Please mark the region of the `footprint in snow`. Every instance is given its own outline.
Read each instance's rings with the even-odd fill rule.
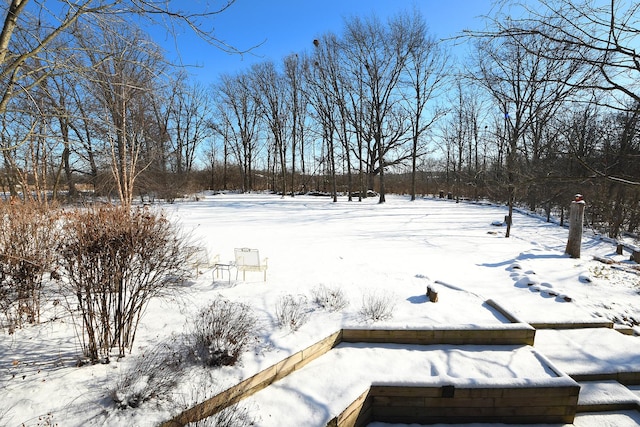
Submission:
[[[583,283],[590,283],[593,281],[591,277],[587,274],[585,273],[583,273],[579,275],[579,281]]]
[[[520,288],[526,288],[530,286],[535,284],[534,282],[533,284],[529,278],[525,276],[516,280],[514,286]]]
[[[518,263],[515,263],[508,267],[508,270],[522,270],[522,266]]]

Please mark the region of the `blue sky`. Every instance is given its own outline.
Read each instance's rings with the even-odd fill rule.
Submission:
[[[261,44],[250,53],[243,56],[227,54],[197,38],[187,29],[180,30],[176,39],[166,36],[166,31],[154,31],[154,40],[166,49],[168,57],[173,60],[181,60],[196,79],[204,83],[215,81],[223,72],[232,74],[249,68],[252,63],[270,59],[278,63],[287,55],[311,49],[313,39],[326,32],[342,33],[344,19],[354,16],[370,16],[374,14],[382,20],[401,12],[410,11],[415,6],[425,18],[432,35],[441,38],[451,37],[468,28],[480,29],[484,25],[479,16],[491,12],[492,0],[330,0],[318,1],[296,0],[236,0],[232,6],[207,24],[213,27],[217,37],[230,45],[242,50]],[[171,3],[184,2],[187,9],[193,1],[179,0]],[[218,2],[209,1],[213,6]]]

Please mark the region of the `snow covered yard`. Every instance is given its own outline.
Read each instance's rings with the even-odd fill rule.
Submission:
[[[153,426],[167,420],[178,411],[223,390],[344,327],[383,327],[404,328],[500,325],[508,321],[484,302],[493,299],[524,322],[542,323],[619,321],[631,326],[640,318],[640,277],[631,269],[626,256],[615,255],[615,245],[586,232],[581,259],[572,259],[564,255],[568,230],[533,216],[516,213],[511,238],[504,238],[504,229],[490,224],[505,217],[506,208],[433,199],[410,201],[404,196],[387,197],[387,203],[379,206],[376,199],[348,203],[344,198],[335,204],[322,197],[281,198],[271,195],[214,195],[201,200],[163,206],[199,246],[205,246],[210,254],[220,254],[222,261],[232,260],[234,247],[258,248],[269,259],[266,283],[260,273],[247,273],[247,281],[235,280],[235,274],[213,281],[209,269],[184,286],[181,297],[151,303],[140,326],[132,355],[111,364],[75,367],[80,348],[71,322],[59,302],[46,307],[43,323],[4,336],[0,345],[1,393],[0,425],[126,425]],[[152,400],[135,409],[117,410],[109,395],[124,372],[157,343],[182,333],[191,314],[220,297],[250,305],[259,320],[260,339],[236,366],[214,369],[190,368],[170,399]],[[640,348],[637,337],[623,335],[613,330],[537,331],[535,349],[567,373],[610,372],[613,368],[640,371]],[[341,378],[356,388],[370,381],[363,354],[374,354],[381,366],[398,366],[408,349],[386,350],[373,346],[351,355],[354,346],[340,346],[316,362],[338,372],[330,376],[308,374],[302,384],[313,382],[318,394],[326,396]],[[319,401],[307,413],[304,405],[271,405],[265,410],[263,401],[278,397],[267,388],[247,404],[258,425],[268,425],[267,418],[288,425],[324,420],[313,411],[335,416],[334,402]],[[475,366],[468,358],[451,358],[448,352],[434,351],[420,364],[409,357],[404,368],[432,377],[433,370],[461,375]],[[279,301],[287,294],[306,302],[307,320],[295,332],[278,326],[275,313]],[[495,376],[502,377],[506,371],[518,379],[536,363],[517,364],[516,352],[494,353],[495,349],[474,349],[480,360],[496,360]],[[341,289],[350,305],[337,312],[324,311],[312,304],[312,291],[320,286]],[[392,318],[374,323],[365,321],[359,312],[367,295],[384,295],[392,306]],[[604,426],[610,416],[616,422],[609,425],[638,425],[638,412],[577,415],[575,426]],[[430,303],[425,294],[427,285],[438,290],[438,303]],[[608,257],[617,262],[613,267],[593,260],[593,256]],[[491,378],[491,371],[482,370],[484,377]],[[285,381],[271,389],[287,387]]]

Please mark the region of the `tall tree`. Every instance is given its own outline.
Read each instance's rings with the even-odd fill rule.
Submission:
[[[102,33],[95,34],[94,38],[83,37],[79,39],[88,62],[87,77],[94,85],[93,95],[100,101],[103,111],[102,120],[105,126],[104,143],[111,162],[111,168],[120,200],[125,205],[131,205],[134,195],[134,183],[139,174],[148,164],[139,165],[140,155],[144,144],[146,120],[150,116],[147,109],[149,104],[146,99],[156,83],[156,73],[161,70],[162,56],[158,47],[147,38],[138,30],[116,22],[102,28]]]
[[[527,155],[526,136],[529,131],[548,122],[577,85],[575,79],[581,79],[581,64],[577,62],[560,62],[546,59],[546,52],[556,49],[563,50],[562,46],[553,41],[538,37],[534,32],[509,34],[502,37],[488,37],[476,41],[476,52],[474,60],[477,68],[472,75],[473,80],[486,89],[501,113],[503,120],[503,137],[506,142],[506,165],[509,212],[507,223],[506,238],[510,235],[513,204],[516,186],[522,182],[525,171],[522,167]]]
[[[379,203],[385,203],[385,168],[408,157],[407,152],[396,153],[393,159],[389,156],[393,150],[400,149],[405,139],[406,127],[405,118],[399,104],[401,97],[399,93],[399,84],[411,50],[412,37],[410,29],[400,18],[390,20],[388,26],[383,25],[377,18],[373,17],[366,20],[354,18],[346,23],[345,42],[351,69],[358,70],[364,67],[364,73],[358,76],[366,89],[365,95],[368,106],[371,110],[371,125],[374,147],[374,156],[370,159],[377,165],[372,172],[377,172],[379,179]]]
[[[193,168],[198,147],[210,136],[212,129],[208,125],[212,110],[210,99],[204,87],[198,83],[189,84],[183,81],[177,85],[177,95],[171,110],[173,129],[175,167],[176,173],[180,176],[184,174],[189,175]]]
[[[218,39],[213,32],[203,29],[207,19],[222,12],[232,4],[234,0],[224,0],[219,8],[194,3],[187,8],[174,2],[145,0],[82,0],[76,1],[56,0],[48,1],[46,7],[43,1],[11,0],[0,4],[0,14],[3,18],[0,30],[0,115],[4,115],[9,111],[12,100],[21,94],[33,97],[32,91],[37,87],[44,84],[56,72],[61,69],[68,69],[69,64],[62,61],[51,61],[57,52],[75,48],[72,43],[58,50],[54,43],[78,25],[87,33],[100,32],[100,26],[113,17],[134,17],[154,23],[171,26],[185,26],[191,29],[202,38],[219,48],[232,52],[239,52]],[[14,138],[2,138],[0,148],[7,168],[13,168],[16,144],[23,144],[33,137],[19,141]],[[15,181],[10,181],[9,185],[12,195],[16,194]],[[36,109],[24,113],[38,116],[43,112]],[[39,118],[31,123],[43,123],[43,119]],[[61,123],[63,132],[68,124]],[[68,145],[64,155],[69,152]]]
[[[44,3],[25,0],[11,0],[0,6],[4,18],[0,34],[0,110],[0,115],[5,111],[8,103],[18,87],[25,89],[29,86],[19,83],[30,74],[22,68],[26,62],[36,57],[72,26],[82,20],[84,25],[92,26],[98,24],[102,17],[111,15],[130,16],[140,16],[153,22],[174,24],[190,28],[203,39],[226,51],[240,52],[216,37],[213,32],[205,30],[203,24],[208,19],[226,10],[236,0],[222,0],[220,7],[212,8],[209,4],[203,5],[194,4],[189,8],[166,1],[142,0],[81,0],[72,2],[64,0],[50,1],[45,8]]]
[[[316,116],[320,122],[322,129],[323,141],[326,145],[327,151],[327,161],[329,165],[331,178],[331,189],[333,201],[337,202],[337,172],[336,159],[339,147],[336,143],[336,138],[341,143],[343,155],[346,161],[346,168],[343,172],[347,174],[348,184],[348,199],[352,201],[351,158],[351,148],[348,127],[350,120],[350,114],[347,107],[347,99],[346,95],[348,83],[345,74],[346,69],[343,65],[344,53],[340,41],[334,33],[327,33],[314,41],[313,66],[309,78],[312,89],[312,103],[316,112]]]
[[[409,54],[406,66],[405,84],[407,87],[405,99],[406,105],[409,111],[412,144],[411,153],[411,201],[416,199],[416,185],[418,160],[425,152],[425,144],[420,143],[423,136],[446,111],[436,106],[429,107],[441,92],[447,80],[448,57],[434,38],[428,34],[426,23],[420,15],[414,12],[413,16],[401,16],[402,24],[408,27],[413,40],[409,44]]]
[[[583,88],[591,89],[602,94],[611,93],[612,97],[601,95],[599,101],[617,109],[625,109],[629,99],[636,103],[640,102],[640,61],[638,61],[638,44],[640,40],[640,27],[637,22],[640,11],[640,3],[632,0],[609,0],[598,2],[587,0],[539,0],[534,5],[517,3],[516,6],[522,8],[522,18],[505,21],[496,20],[497,28],[496,35],[532,34],[551,42],[559,48],[543,52],[546,59],[564,63],[581,63],[586,66],[585,73],[595,73],[599,80],[585,80],[574,83]],[[626,182],[624,178],[614,176],[593,167],[582,159],[581,163],[593,173],[606,179],[622,182],[628,185],[640,185],[638,181]],[[529,50],[529,45],[523,44],[523,48]],[[511,5],[512,1],[503,1],[507,5]]]
[[[253,187],[253,166],[257,156],[260,108],[255,91],[254,80],[248,71],[235,76],[227,75],[222,76],[220,82],[214,89],[214,97],[217,101],[217,120],[213,125],[216,132],[222,137],[226,153],[226,145],[231,141],[231,149],[237,159],[242,179],[242,191],[251,191]]]
[[[288,55],[284,60],[284,80],[287,90],[291,106],[290,110],[291,118],[290,134],[291,160],[291,196],[295,196],[296,152],[301,149],[301,157],[300,161],[304,163],[304,136],[306,124],[308,103],[306,96],[306,82],[304,78],[304,66],[309,64],[304,58],[300,58],[297,54]]]
[[[287,143],[287,131],[290,130],[291,122],[291,105],[285,89],[285,82],[284,77],[277,69],[272,60],[252,65],[252,75],[254,79],[261,107],[262,116],[265,121],[273,139],[275,154],[280,166],[281,180],[281,193],[284,198],[287,192],[287,151],[289,147]]]

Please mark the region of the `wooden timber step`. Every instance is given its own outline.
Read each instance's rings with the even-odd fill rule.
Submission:
[[[577,412],[599,412],[625,410],[640,410],[640,398],[623,385],[616,381],[608,380],[610,381],[596,381],[580,382],[580,393],[577,406]]]
[[[326,427],[364,427],[373,422],[411,424],[462,423],[502,423],[506,424],[525,423],[573,423],[578,402],[579,386],[566,378],[558,378],[556,383],[520,385],[475,385],[471,387],[447,385],[432,387],[385,385],[374,385],[366,392],[361,395],[339,415],[328,423]]]

